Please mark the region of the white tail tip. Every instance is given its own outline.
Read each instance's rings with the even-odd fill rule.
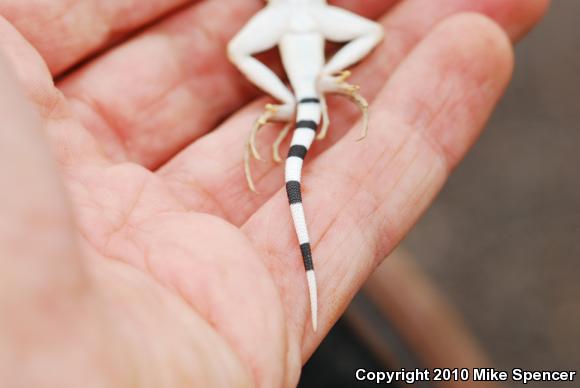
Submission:
[[[307,277],[309,293],[310,298],[311,318],[313,330],[315,333],[317,330],[317,309],[318,311],[317,302],[317,285],[314,270],[308,270],[306,273]]]

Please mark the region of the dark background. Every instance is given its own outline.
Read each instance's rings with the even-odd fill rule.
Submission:
[[[580,369],[580,41],[580,1],[554,0],[550,11],[542,23],[516,47],[517,62],[513,81],[479,142],[454,174],[434,205],[407,239],[405,245],[433,278],[448,298],[460,310],[497,367],[509,369],[519,367],[534,369]],[[580,379],[564,386],[580,386]],[[538,384],[533,386],[553,387],[555,383]]]

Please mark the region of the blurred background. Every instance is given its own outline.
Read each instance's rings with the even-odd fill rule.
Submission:
[[[517,62],[513,81],[479,142],[454,174],[436,202],[403,244],[404,252],[396,252],[394,260],[388,260],[350,309],[303,371],[302,387],[333,387],[368,386],[354,382],[354,371],[361,366],[369,370],[384,370],[387,363],[393,368],[431,365],[456,366],[443,363],[465,356],[474,367],[488,359],[489,364],[500,369],[524,368],[537,370],[560,369],[580,370],[580,49],[580,1],[552,1],[551,10],[539,27],[516,46]],[[433,322],[437,323],[433,332],[413,335],[412,330],[422,331]],[[453,356],[436,353],[447,346],[459,352]],[[442,300],[458,312],[445,314],[445,306],[436,311]],[[413,280],[431,282],[431,286],[411,288]],[[533,383],[533,387],[552,387],[560,382]],[[580,377],[562,387],[580,387]],[[401,305],[392,299],[398,291]],[[433,341],[431,350],[424,349],[428,341]]]

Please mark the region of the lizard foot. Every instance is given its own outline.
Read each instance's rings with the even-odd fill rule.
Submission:
[[[360,86],[351,84],[346,81],[352,74],[350,71],[346,70],[335,76],[327,77],[323,81],[322,87],[325,92],[345,96],[354,103],[356,104],[361,111],[363,118],[363,122],[361,134],[357,141],[363,140],[368,135],[369,112],[368,114],[369,105],[367,101],[360,92]],[[322,129],[319,138],[323,138],[326,134]],[[326,115],[328,115],[327,110],[323,105],[323,115],[326,109]]]
[[[346,84],[344,89],[344,93],[352,102],[356,104],[361,111],[363,120],[361,135],[356,141],[360,141],[366,138],[368,134],[369,117],[368,108],[369,110],[369,105],[366,99],[361,95],[360,91],[360,87],[348,84]]]

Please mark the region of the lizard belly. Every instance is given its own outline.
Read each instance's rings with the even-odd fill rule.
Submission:
[[[317,32],[302,32],[300,33],[290,33],[285,35],[280,42],[280,50],[283,63],[286,73],[297,97],[313,97],[318,95],[316,85],[317,79],[325,63],[324,46],[325,41],[323,36]]]

